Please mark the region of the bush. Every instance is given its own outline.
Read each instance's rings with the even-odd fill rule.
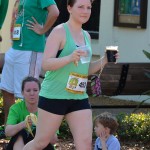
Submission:
[[[137,114],[133,113],[128,115],[122,113],[118,115],[117,118],[119,125],[118,131],[117,132],[118,136],[122,142],[124,139],[125,141],[129,140],[128,141],[132,140],[133,141],[146,143],[146,142],[150,141],[150,113],[145,114],[143,113],[139,113]]]
[[[61,139],[65,139],[72,138],[72,135],[68,125],[65,119],[64,119],[61,124],[60,128],[59,129],[59,135],[58,135]]]
[[[118,121],[119,125],[119,127],[117,131],[117,135],[116,135],[120,140],[121,141],[130,141],[146,143],[150,141],[150,113],[145,114],[143,113],[139,113],[137,114],[133,113],[131,114],[121,113],[116,116],[116,117]],[[61,125],[59,132],[60,132],[59,137],[63,139],[73,138],[71,133],[68,125],[66,121],[64,119]],[[95,134],[93,131],[93,139],[96,139]]]

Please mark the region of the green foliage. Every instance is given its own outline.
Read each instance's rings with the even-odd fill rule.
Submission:
[[[0,108],[3,107],[3,99],[0,95]]]
[[[3,108],[3,99],[0,94],[0,126],[4,124],[4,112],[2,106]]]
[[[119,127],[117,132],[118,136],[121,140],[129,141],[133,140],[137,142],[141,142],[145,143],[149,141],[150,141],[150,113],[144,114],[145,113],[141,113],[135,114],[136,113],[128,114],[122,113],[118,115],[117,114],[117,118],[119,125]]]
[[[145,50],[143,50],[143,52],[148,59],[150,59],[150,53]]]
[[[72,135],[70,131],[69,127],[65,119],[64,119],[61,124],[60,128],[59,129],[59,135],[58,136],[62,139],[69,139],[67,138],[72,137]]]
[[[122,141],[134,141],[138,142],[147,143],[149,140],[150,142],[150,113],[145,114],[143,113],[139,113],[137,114],[133,113],[131,114],[121,113],[116,116],[119,124],[119,129],[118,127],[117,134],[118,138]],[[68,125],[66,121],[64,119],[60,127],[59,132],[60,132],[59,137],[62,139],[68,139],[70,136],[72,139],[72,135],[71,133]],[[96,139],[95,134],[93,134],[93,138]]]

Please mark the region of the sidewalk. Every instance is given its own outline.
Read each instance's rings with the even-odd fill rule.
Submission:
[[[128,113],[128,114],[133,112],[134,111],[136,107],[134,108],[129,108],[129,107],[133,106],[134,105],[138,105],[140,102],[126,100],[116,99],[108,97],[100,96],[102,97],[90,97],[89,100],[91,105],[94,106],[98,106],[98,105],[102,107],[102,108],[95,108],[97,109],[93,108],[92,110],[93,114],[93,116],[95,116],[105,111],[112,113],[114,115],[116,115],[120,113]],[[135,112],[145,112],[145,113],[150,111],[150,108],[140,108]],[[109,106],[113,107],[114,105],[119,107],[117,108],[106,108],[106,107],[104,108],[101,106]],[[122,107],[120,106],[126,106],[124,105],[129,106],[128,108],[120,108]],[[144,105],[149,105],[149,103],[145,103]]]

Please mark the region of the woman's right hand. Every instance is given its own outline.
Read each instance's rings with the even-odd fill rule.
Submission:
[[[80,56],[84,56],[85,55],[85,51],[81,50],[77,50],[73,51],[73,52],[70,56],[69,54],[70,60],[70,62],[74,62],[75,64],[78,63],[79,59],[80,61]]]

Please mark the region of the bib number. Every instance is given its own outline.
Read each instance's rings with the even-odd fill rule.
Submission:
[[[83,94],[85,92],[87,84],[87,79],[88,81],[87,76],[78,74],[76,73],[71,73],[69,76],[66,88],[67,91],[72,93],[79,94]]]
[[[21,28],[21,24],[16,24],[14,25],[13,34],[13,40],[20,40]]]

